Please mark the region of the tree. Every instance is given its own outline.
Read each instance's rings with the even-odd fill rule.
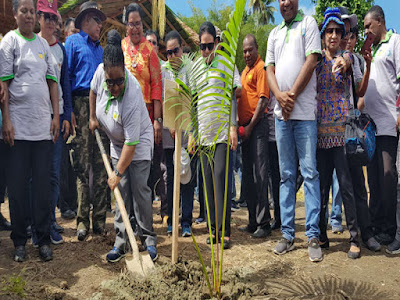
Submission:
[[[250,0],[249,5],[249,12],[252,12],[256,16],[257,26],[262,25],[266,25],[271,23],[275,23],[274,12],[276,12],[277,11],[275,7],[271,5],[276,0]]]
[[[374,3],[374,0],[312,0],[313,3],[316,4],[316,13],[315,17],[318,23],[322,23],[325,9],[329,7],[334,7],[343,6],[348,8],[350,14],[354,14],[353,13],[357,15],[358,21],[358,26],[361,34],[364,28],[364,18],[369,9],[371,8]]]

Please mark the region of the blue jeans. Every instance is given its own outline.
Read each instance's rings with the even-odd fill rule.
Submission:
[[[296,193],[296,183],[298,162],[300,162],[301,173],[304,177],[305,203],[306,229],[305,233],[309,240],[313,238],[318,238],[320,233],[319,227],[320,209],[321,205],[320,196],[320,191],[319,174],[317,170],[316,154],[317,142],[317,121],[303,121],[293,120],[283,121],[275,118],[275,127],[281,177],[280,186],[280,197],[281,219],[282,224],[281,229],[283,237],[292,242],[295,237],[295,215]]]
[[[60,174],[62,154],[62,149],[64,141],[63,134],[61,131],[62,127],[63,119],[63,115],[60,115],[60,133],[56,143],[53,144],[53,153],[51,165],[51,174],[50,178],[51,188],[51,195],[50,193],[51,201],[51,224],[56,223],[55,211],[58,201],[60,190]]]
[[[335,227],[342,228],[342,199],[341,194],[339,189],[339,185],[337,177],[336,170],[334,170],[332,181],[332,207],[330,217],[330,223],[332,227]],[[328,223],[329,212],[327,211],[326,218]]]

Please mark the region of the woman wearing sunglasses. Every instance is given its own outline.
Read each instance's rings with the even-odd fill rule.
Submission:
[[[68,67],[66,53],[64,46],[57,40],[54,34],[58,23],[57,0],[51,3],[47,0],[39,0],[37,3],[37,14],[40,27],[40,31],[38,35],[45,39],[49,44],[52,55],[53,62],[56,67],[55,69],[58,85],[60,124],[60,134],[58,139],[54,145],[51,172],[51,196],[52,200],[51,207],[51,217],[50,238],[53,244],[60,244],[64,241],[60,234],[64,229],[56,223],[55,212],[59,197],[60,175],[62,149],[64,141],[68,138],[70,131],[71,113],[72,109],[71,88],[68,72]]]
[[[160,63],[153,44],[144,37],[142,20],[143,12],[140,6],[136,3],[131,3],[126,9],[123,22],[125,22],[127,31],[127,36],[122,42],[122,47],[125,58],[125,66],[137,79],[142,89],[143,97],[147,107],[149,115],[154,127],[154,140],[157,145],[161,143],[162,115],[161,101],[162,93],[162,84]]]
[[[138,234],[145,247],[153,260],[157,259],[156,241],[157,237],[153,228],[151,189],[146,185],[150,170],[154,141],[152,125],[144,102],[139,83],[131,73],[125,68],[123,52],[121,46],[121,38],[116,30],[111,30],[107,36],[107,44],[103,56],[103,64],[99,65],[91,83],[91,89],[89,98],[90,108],[89,128],[93,131],[98,128],[100,123],[110,140],[110,151],[115,172],[108,180],[109,187],[113,190],[118,185],[128,213],[133,208]],[[129,250],[126,232],[118,206],[116,204],[114,226],[116,230],[116,238],[113,249],[106,256],[108,262],[118,262]]]
[[[317,150],[317,167],[319,172],[321,193],[320,232],[320,242],[321,248],[329,249],[329,241],[327,235],[327,225],[325,216],[329,198],[329,192],[332,181],[333,170],[336,170],[337,176],[345,210],[347,227],[350,233],[350,249],[347,257],[354,259],[360,257],[360,247],[353,179],[356,173],[352,171],[352,163],[347,159],[345,151],[345,123],[351,107],[350,98],[350,85],[352,57],[348,53],[340,49],[340,43],[345,34],[345,27],[338,8],[328,8],[325,12],[321,32],[321,37],[325,48],[322,57],[316,68],[317,80],[317,121],[318,127]],[[358,96],[363,96],[367,87],[368,75],[363,77],[362,81],[357,85],[356,92]],[[371,60],[366,62],[368,70]]]
[[[216,143],[215,151],[209,153],[212,157],[209,158],[203,151],[201,157],[201,161],[204,168],[205,178],[204,182],[208,200],[208,211],[210,215],[211,222],[211,226],[213,233],[213,243],[217,242],[216,236],[218,230],[218,243],[222,234],[222,226],[224,205],[225,185],[225,176],[227,148],[230,144],[230,150],[236,150],[238,142],[236,127],[236,98],[232,99],[232,108],[231,123],[228,124],[229,116],[225,113],[221,113],[217,111],[221,105],[223,99],[214,95],[224,93],[224,82],[218,79],[225,77],[224,73],[231,73],[222,61],[224,59],[213,51],[218,45],[216,38],[216,31],[214,26],[211,22],[206,22],[201,25],[199,34],[201,55],[205,60],[205,67],[209,68],[205,76],[208,77],[200,81],[205,83],[210,89],[204,90],[198,94],[197,111],[198,129],[196,141],[206,152],[211,144]],[[230,233],[231,209],[230,209],[232,177],[228,175],[228,191],[226,207],[226,215],[224,248],[230,248]],[[240,78],[237,70],[235,66],[234,83],[234,88],[240,87]],[[231,174],[232,165],[230,161],[229,166],[229,174]],[[210,238],[207,238],[207,244],[211,243]],[[218,72],[216,69],[221,70],[225,72]],[[217,216],[214,214],[217,208]],[[189,145],[193,145],[190,140]],[[214,202],[214,194],[216,198]]]
[[[165,38],[166,51],[168,60],[162,67],[162,72],[163,84],[165,79],[173,81],[177,78],[179,78],[184,81],[186,80],[186,75],[189,71],[190,65],[183,65],[181,58],[183,54],[182,39],[177,31],[170,31]],[[167,221],[168,225],[167,233],[172,234],[173,191],[174,168],[173,161],[173,157],[175,145],[174,141],[175,135],[175,131],[164,127],[163,130],[163,145],[167,171],[167,198],[168,204],[167,209],[168,213],[168,217]],[[191,236],[191,232],[194,190],[197,181],[194,179],[195,169],[197,162],[196,156],[193,156],[190,161],[191,177],[187,178],[187,182],[181,182],[182,216],[181,220],[182,234],[183,237],[187,237]],[[182,143],[182,147],[187,148],[187,138],[183,136]]]
[[[50,187],[51,158],[54,145],[59,135],[59,100],[57,88],[57,77],[54,64],[51,58],[51,51],[47,41],[34,33],[36,11],[33,0],[13,0],[13,12],[18,28],[10,32],[5,36],[0,45],[0,59],[2,66],[0,73],[0,79],[7,84],[9,97],[1,104],[3,123],[1,139],[1,149],[5,151],[7,182],[12,228],[11,238],[15,246],[14,261],[21,262],[26,259],[26,252],[25,245],[27,240],[26,223],[26,213],[28,209],[28,187],[30,178],[32,178],[32,214],[38,240],[39,254],[42,260],[47,261],[51,260],[53,256],[50,246],[50,208],[51,204]]]

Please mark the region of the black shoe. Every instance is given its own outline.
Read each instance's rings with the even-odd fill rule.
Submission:
[[[329,244],[329,240],[327,240],[324,242],[321,241],[319,242],[320,248],[328,250],[330,245]]]
[[[30,224],[26,229],[26,233],[28,238],[30,238],[32,235],[32,228]]]
[[[75,218],[76,217],[76,213],[73,211],[69,209],[67,210],[66,211],[61,213],[61,217],[64,219],[70,220]]]
[[[58,224],[56,223],[58,222],[54,222],[52,225],[54,230],[58,232],[58,233],[62,233],[64,232],[64,228]]]
[[[26,251],[25,246],[16,246],[14,252],[14,261],[19,262],[24,262],[26,258]]]
[[[271,235],[271,228],[269,227],[265,227],[263,228],[258,228],[251,236],[251,237],[256,238],[265,238]]]
[[[271,223],[271,230],[280,230],[281,226],[281,222],[279,221],[273,220]]]
[[[241,207],[247,207],[247,202],[243,201],[245,202],[239,203],[240,208]]]
[[[209,236],[206,240],[207,245],[208,244],[211,244],[211,240]],[[216,244],[216,237],[213,237],[213,244]]]
[[[11,223],[5,219],[5,218],[0,212],[0,230],[5,231],[11,231]]]
[[[81,229],[77,231],[77,236],[79,241],[84,241],[86,239],[87,235],[88,235],[87,230]]]
[[[231,240],[229,239],[230,240],[224,239],[224,243],[223,248],[225,249],[229,249],[231,245]]]
[[[49,245],[42,245],[44,246],[40,246],[39,251],[39,255],[42,260],[46,262],[47,261],[49,261],[53,259],[53,254],[51,249]]]
[[[243,227],[239,227],[239,231],[244,232],[250,233],[253,234],[257,229],[258,228],[253,228],[248,225],[247,225]]]

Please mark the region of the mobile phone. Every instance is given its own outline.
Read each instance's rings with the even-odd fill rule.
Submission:
[[[368,51],[371,47],[376,36],[374,33],[370,32],[369,32],[367,36],[363,46],[361,50],[361,54],[364,54],[367,49]]]

